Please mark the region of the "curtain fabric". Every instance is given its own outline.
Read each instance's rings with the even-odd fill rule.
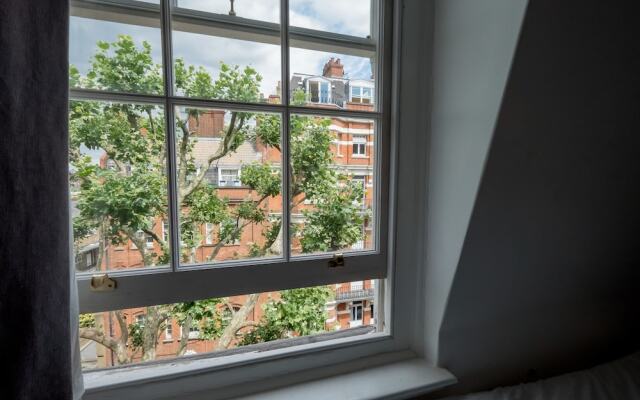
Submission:
[[[81,396],[81,374],[79,368],[77,342],[77,302],[72,302],[74,284],[71,263],[68,193],[67,189],[68,153],[67,117],[68,103],[68,0],[1,0],[0,5],[0,355],[4,364],[0,397],[4,399],[71,399]]]

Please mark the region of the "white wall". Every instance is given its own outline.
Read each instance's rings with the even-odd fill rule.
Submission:
[[[508,75],[527,0],[440,0],[434,2],[435,20],[433,35],[432,101],[427,231],[425,292],[427,296],[425,318],[425,352],[431,360],[438,360],[438,334],[469,221]]]
[[[517,29],[522,2],[508,14],[506,2],[478,1],[477,10],[470,10],[471,2],[445,0],[436,6],[435,59],[431,156],[427,284],[430,310],[429,321],[435,323],[454,268],[453,282],[438,334],[437,361],[461,380],[453,391],[466,392],[538,378],[600,363],[639,348],[640,338],[640,136],[640,28],[631,2],[622,2],[530,0],[483,172],[482,165],[491,133],[505,66],[500,57],[508,58],[508,42]],[[478,26],[474,38],[454,36],[456,32],[437,27],[456,20],[459,28]],[[446,31],[451,38],[448,51],[437,51]],[[504,28],[493,30],[494,18],[504,23]],[[492,45],[502,41],[502,51],[491,52]],[[479,12],[495,2],[497,8],[485,10],[489,16]],[[468,53],[478,55],[461,63]],[[472,202],[481,171],[480,186]],[[449,76],[448,85],[438,79]],[[458,46],[461,55],[451,55]],[[430,325],[429,340],[435,326]]]

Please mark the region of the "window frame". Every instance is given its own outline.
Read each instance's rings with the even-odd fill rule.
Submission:
[[[242,187],[241,178],[241,166],[230,166],[224,165],[226,166],[218,166],[218,187],[227,188]],[[228,184],[228,181],[222,179],[223,174],[222,172],[223,170],[232,171],[236,171],[237,185],[235,179],[232,184]],[[226,182],[224,185],[220,182]]]
[[[357,134],[352,134],[352,157],[357,158],[365,158],[368,156],[367,151],[368,140],[367,135]],[[356,143],[356,136],[359,139]],[[359,150],[356,153],[356,147]],[[360,150],[361,149],[364,151],[360,152]]]
[[[332,253],[303,255],[294,255],[287,251],[279,259],[244,260],[180,265],[179,256],[172,250],[170,265],[150,268],[103,271],[116,281],[116,289],[111,292],[94,292],[89,285],[94,274],[77,273],[77,280],[80,310],[84,313],[190,301],[206,298],[230,296],[367,279],[382,279],[388,275],[389,235],[390,166],[391,136],[390,111],[391,105],[390,62],[383,43],[391,38],[389,17],[384,18],[381,11],[391,0],[372,0],[378,6],[373,8],[372,18],[374,28],[377,40],[360,38],[288,26],[288,14],[282,13],[278,32],[282,53],[282,104],[261,103],[257,104],[183,97],[174,94],[173,79],[173,62],[171,36],[173,22],[180,29],[193,29],[192,24],[207,22],[229,27],[230,31],[239,25],[251,23],[256,35],[265,35],[268,27],[273,24],[234,18],[175,7],[172,0],[162,1],[160,6],[134,0],[72,0],[72,15],[100,19],[113,19],[115,12],[136,12],[130,17],[138,24],[160,24],[163,47],[164,95],[154,95],[110,92],[88,89],[70,89],[70,99],[154,104],[163,107],[166,121],[167,159],[167,177],[169,189],[169,213],[170,249],[180,249],[177,195],[174,181],[176,168],[175,140],[173,118],[176,107],[185,106],[223,109],[234,111],[273,112],[282,115],[283,137],[288,137],[289,116],[296,114],[330,117],[373,120],[376,144],[376,160],[374,173],[379,176],[373,189],[376,208],[374,218],[377,228],[373,236],[373,250],[344,249],[345,268],[329,268]],[[354,55],[366,54],[375,59],[376,109],[372,111],[318,108],[288,105],[290,92],[289,46],[316,49],[328,48]],[[291,213],[287,212],[283,214],[283,249],[289,249]],[[288,160],[288,143],[283,141],[283,158]],[[253,276],[251,288],[247,288],[245,274]],[[283,176],[287,176],[288,163],[283,163]],[[283,193],[287,193],[288,182],[283,180]],[[283,200],[283,210],[289,210],[289,203]],[[281,7],[288,7],[288,0],[281,0]],[[304,275],[299,273],[301,267],[308,271]]]
[[[382,332],[362,337],[337,339],[326,342],[305,344],[248,355],[240,354],[217,358],[194,357],[184,362],[133,367],[123,371],[96,371],[85,373],[85,400],[136,397],[142,400],[185,395],[183,388],[188,386],[193,399],[205,397],[212,392],[229,398],[253,394],[283,386],[298,388],[296,394],[304,393],[308,381],[313,380],[329,389],[335,386],[335,381],[327,381],[338,372],[339,386],[360,383],[363,390],[370,386],[369,370],[375,371],[381,365],[384,374],[373,374],[385,390],[376,392],[376,396],[407,397],[438,389],[457,382],[449,372],[435,367],[426,354],[424,318],[425,296],[421,269],[424,265],[423,243],[426,234],[420,222],[424,218],[427,191],[415,182],[427,182],[427,167],[416,168],[416,160],[423,160],[429,144],[423,133],[429,119],[423,111],[425,90],[429,85],[429,51],[425,52],[410,63],[401,63],[401,56],[432,39],[433,7],[422,1],[384,0],[384,23],[393,24],[393,38],[386,36],[384,42],[385,49],[393,49],[393,56],[385,60],[387,71],[393,70],[386,79],[393,80],[393,92],[385,94],[387,100],[392,101],[389,127],[394,134],[390,138],[392,172],[389,192],[402,191],[402,196],[391,195],[389,199],[390,214],[389,227],[393,242],[389,242],[388,263],[402,268],[390,268],[386,279],[379,281],[375,286],[388,288],[377,292],[376,307],[388,323]],[[397,133],[401,131],[404,139],[398,142]],[[403,225],[403,229],[395,231],[395,224]],[[335,389],[330,391],[334,397],[340,395]],[[399,118],[400,104],[405,112]]]

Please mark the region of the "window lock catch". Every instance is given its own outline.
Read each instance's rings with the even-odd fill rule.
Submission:
[[[328,266],[331,268],[339,267],[343,267],[345,266],[345,262],[344,255],[341,253],[336,253],[338,254],[334,254],[333,258],[329,261]]]
[[[100,274],[92,276],[90,283],[91,291],[97,292],[101,292],[112,291],[116,289],[117,285],[116,281],[108,276],[108,274]]]

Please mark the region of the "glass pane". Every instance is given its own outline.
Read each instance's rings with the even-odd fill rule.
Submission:
[[[361,37],[368,37],[371,33],[371,8],[376,0],[342,0],[329,3],[322,0],[290,0],[290,26],[312,29],[349,35]]]
[[[252,258],[280,257],[282,253],[281,219],[282,201],[280,114],[251,113],[214,109],[198,109],[181,107],[176,110],[176,133],[178,168],[177,180],[181,215],[180,225],[182,246],[180,257],[182,264],[195,264]]]
[[[279,14],[279,0],[240,0],[236,1],[224,0],[177,0],[178,7],[219,14],[227,15],[279,24],[280,17]]]
[[[308,253],[318,253],[369,250],[374,249],[374,192],[373,188],[375,157],[374,121],[339,117],[318,117],[292,114],[290,126],[291,210],[291,254],[296,255]]]
[[[122,19],[117,15],[112,21],[107,21],[76,17],[71,17],[70,22],[69,54],[70,60],[70,87],[75,88],[84,88],[123,92],[151,94],[163,94],[163,86],[161,34],[158,28],[125,24],[114,21]]]
[[[183,303],[135,308],[102,313],[80,315],[80,345],[83,370],[125,365],[160,359],[168,359],[188,355],[219,351],[246,346],[246,351],[256,351],[255,345],[281,339],[280,347],[320,341],[320,336],[306,341],[305,336],[334,332],[327,339],[372,333],[376,331],[375,284],[374,279],[356,282],[245,295]]]
[[[69,118],[70,154],[69,174],[76,263],[76,269],[80,272],[91,272],[133,268],[166,266],[169,261],[169,246],[167,226],[162,223],[168,219],[167,196],[164,116],[163,109],[159,106],[89,101],[71,101]]]
[[[176,18],[174,25],[173,44],[175,83],[175,91],[177,95],[188,97],[255,103],[280,103],[281,60],[280,45],[280,32],[272,30],[260,33],[248,32],[231,27],[213,28],[209,26],[192,26]]]
[[[372,95],[375,85],[372,69],[372,60],[368,58],[329,53],[295,48],[291,48],[290,53],[291,73],[290,88],[291,104],[312,107],[331,108],[364,111],[374,111],[374,100]],[[363,102],[362,97],[367,97],[367,101]]]

